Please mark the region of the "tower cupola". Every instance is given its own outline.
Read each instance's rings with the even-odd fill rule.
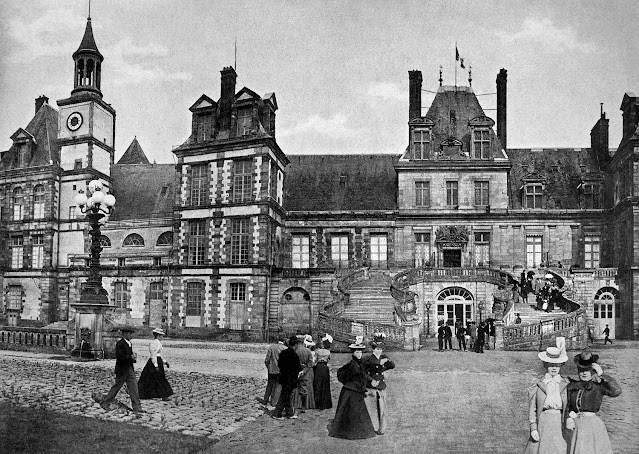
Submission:
[[[73,58],[75,63],[74,84],[74,88],[71,93],[73,95],[84,93],[93,93],[97,95],[101,98],[102,94],[100,90],[101,80],[101,66],[103,58],[96,45],[92,30],[90,15],[87,19],[87,23],[84,35],[79,47],[73,54]]]

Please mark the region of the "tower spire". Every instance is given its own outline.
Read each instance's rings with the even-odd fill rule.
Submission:
[[[74,87],[71,93],[73,95],[89,92],[102,97],[100,89],[101,81],[101,65],[104,58],[98,49],[93,35],[90,11],[88,16],[84,35],[79,47],[72,55],[75,62]]]

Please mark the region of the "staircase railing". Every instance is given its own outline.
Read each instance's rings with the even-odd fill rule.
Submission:
[[[349,344],[355,341],[356,336],[363,336],[367,339],[372,338],[374,333],[382,332],[386,334],[386,338],[385,342],[387,346],[403,348],[405,337],[405,329],[403,326],[391,325],[367,321],[359,321],[336,315],[320,312],[318,318],[318,326],[321,332],[325,332],[332,335],[335,340]]]
[[[586,330],[585,309],[576,301],[567,296],[572,294],[572,289],[568,288],[558,295],[557,305],[567,313],[549,320],[542,320],[538,322],[530,322],[519,324],[514,324],[514,310],[511,306],[504,315],[503,340],[504,349],[511,350],[524,350],[534,348],[541,350],[549,345],[554,345],[556,337],[565,337],[568,348],[581,348],[587,334]],[[549,273],[554,275],[561,289],[566,287],[565,274],[551,270],[545,270],[544,273]]]
[[[350,294],[347,289],[355,283],[368,279],[368,268],[360,268],[349,272],[339,279],[336,286],[336,290],[333,295],[333,301],[325,305],[322,311],[320,311],[328,314],[337,315],[343,313],[346,305],[350,304]]]

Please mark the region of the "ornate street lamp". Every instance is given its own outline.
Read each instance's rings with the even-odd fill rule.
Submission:
[[[90,246],[89,276],[81,291],[79,303],[71,303],[76,311],[75,322],[75,344],[71,355],[88,358],[104,357],[104,350],[102,344],[102,337],[106,312],[114,307],[109,304],[107,291],[102,287],[100,256],[102,249],[100,242],[101,233],[100,228],[100,220],[106,215],[111,213],[115,204],[115,197],[107,193],[99,180],[92,180],[88,186],[89,198],[81,191],[75,196],[75,203],[85,215],[89,224]]]
[[[425,305],[427,313],[427,337],[430,337],[430,311],[432,304],[429,302],[428,301]]]
[[[480,320],[480,324],[482,321],[483,311],[485,307],[485,305],[484,301],[480,301],[478,304]]]

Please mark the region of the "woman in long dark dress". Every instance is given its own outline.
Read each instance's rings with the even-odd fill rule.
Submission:
[[[157,328],[153,330],[154,339],[149,345],[150,357],[145,366],[141,374],[138,384],[138,388],[140,399],[162,398],[163,400],[167,400],[174,393],[165,375],[165,366],[169,369],[169,363],[164,361],[161,355],[162,351],[161,337],[165,334],[163,330]]]
[[[328,364],[330,357],[330,348],[332,341],[332,337],[327,334],[322,340],[322,344],[323,348],[316,349],[317,363],[314,369],[314,381],[313,386],[315,397],[315,405],[317,409],[323,410],[332,408],[332,400],[330,386],[330,378]]]
[[[358,341],[354,344],[348,345],[352,353],[352,358],[350,362],[340,368],[337,373],[338,379],[343,385],[338,402],[335,416],[329,428],[329,436],[338,438],[355,439],[362,439],[375,437],[376,433],[366,407],[364,399],[366,391],[366,379],[361,364],[362,353],[365,347],[362,342],[361,336],[358,336]]]

